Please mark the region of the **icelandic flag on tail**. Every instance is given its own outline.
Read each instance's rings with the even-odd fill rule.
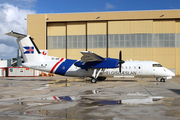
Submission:
[[[25,49],[24,54],[34,54],[34,47],[22,47]]]

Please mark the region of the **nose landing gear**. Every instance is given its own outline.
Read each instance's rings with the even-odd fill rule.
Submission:
[[[157,76],[156,80],[161,82],[165,82],[166,80],[166,79],[162,77],[163,78],[158,78]]]
[[[156,80],[161,82],[165,82],[165,78],[161,77],[163,78],[156,78]]]
[[[161,82],[165,82],[165,78],[161,78],[160,81]]]

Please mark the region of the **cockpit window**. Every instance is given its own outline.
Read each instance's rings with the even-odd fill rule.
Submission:
[[[164,67],[160,64],[153,64],[153,67]]]

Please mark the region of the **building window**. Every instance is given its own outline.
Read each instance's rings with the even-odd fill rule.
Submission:
[[[91,48],[106,48],[107,44],[107,36],[105,35],[88,35],[87,41],[88,43],[87,42],[88,46],[86,47]]]
[[[180,39],[177,38],[180,38],[180,34],[166,33],[168,34],[114,34],[108,35],[108,47],[111,48],[141,48],[158,47],[156,48],[163,47],[175,47],[175,45],[179,47],[180,47]],[[177,44],[177,45],[175,44],[176,42]]]
[[[66,47],[65,48],[66,44],[66,37],[64,36],[49,36],[47,37],[48,41],[47,39],[48,43],[48,49],[65,49]]]
[[[180,47],[180,34],[178,33],[167,33],[165,34],[109,34],[108,37],[108,48],[147,48],[151,47],[155,48],[168,47]],[[48,36],[47,39],[47,43],[48,49],[66,49],[66,43],[67,41],[67,48],[70,49],[82,49],[86,48],[86,35],[68,35],[66,40],[66,36]],[[107,35],[87,35],[87,48],[106,48],[107,46]]]
[[[85,47],[86,43],[86,40],[85,35],[69,35],[67,38],[67,48],[70,49],[76,49],[87,48]]]

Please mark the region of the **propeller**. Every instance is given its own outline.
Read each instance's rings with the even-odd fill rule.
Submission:
[[[126,62],[122,60],[122,52],[120,50],[119,55],[119,71],[121,74],[121,64],[125,63]]]

